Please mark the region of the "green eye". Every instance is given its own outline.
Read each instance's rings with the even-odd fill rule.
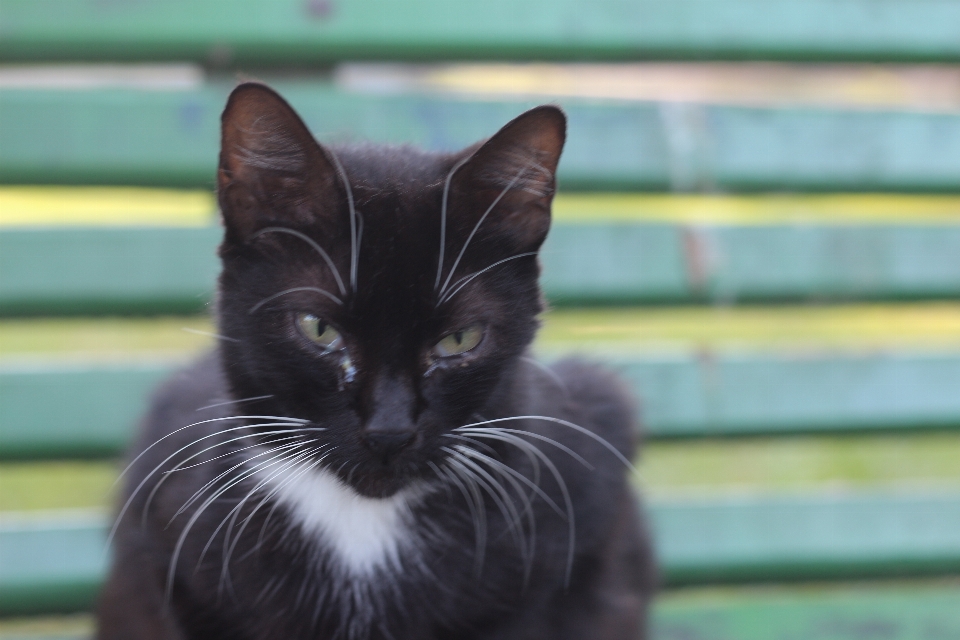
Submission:
[[[303,335],[316,344],[328,351],[337,351],[343,347],[343,340],[339,332],[329,324],[312,314],[304,313],[297,314],[296,322]]]
[[[481,328],[477,326],[473,326],[462,330],[459,330],[447,335],[436,344],[433,350],[434,354],[439,357],[448,357],[463,354],[475,348],[480,342],[483,336],[483,332]]]

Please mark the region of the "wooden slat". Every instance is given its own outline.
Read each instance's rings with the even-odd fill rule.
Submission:
[[[944,354],[887,353],[860,355],[763,354],[682,356],[614,361],[641,399],[645,428],[652,437],[688,437],[960,428],[960,355],[952,352]],[[150,390],[173,369],[168,365],[10,365],[0,367],[0,457],[38,457],[105,454],[121,452],[145,406]]]
[[[960,297],[960,225],[885,226],[842,225],[686,226],[663,224],[556,224],[542,252],[545,292],[554,303],[638,303],[696,301],[828,300],[941,298]],[[9,229],[0,230],[0,315],[33,313],[182,312],[201,310],[211,298],[218,266],[214,251],[221,233],[217,228],[79,228]]]
[[[564,0],[535,0],[521,5],[503,0],[478,3],[419,0],[401,5],[385,0],[343,0],[339,2],[288,0],[237,0],[226,11],[220,2],[169,0],[163,3],[107,4],[78,0],[7,0],[4,4],[4,30],[0,45],[0,58],[7,60],[70,59],[157,59],[252,63],[318,63],[341,59],[519,58],[536,59],[636,59],[642,57],[916,59],[960,59],[960,7],[948,0],[894,0],[878,4],[869,0],[722,0],[596,0],[587,4]]]
[[[750,580],[782,580],[947,574],[960,570],[960,497],[954,494],[906,496],[890,495],[813,496],[704,501],[695,503],[656,503],[649,508],[653,532],[664,577],[668,585],[740,582]],[[104,571],[105,557],[103,542],[105,524],[88,521],[18,521],[0,524],[0,614],[88,608]],[[671,624],[679,622],[674,611]]]
[[[939,634],[945,638],[960,637],[960,594],[955,584],[877,586],[861,583],[842,587],[796,588],[762,588],[701,590],[663,594],[654,607],[651,640],[768,640],[785,638],[837,640],[863,640],[867,638],[890,640],[933,640]]]
[[[81,365],[18,367],[0,369],[0,457],[71,457],[91,455],[117,455],[125,447],[146,405],[152,389],[172,371],[171,365],[151,365],[85,367]]]
[[[105,551],[105,526],[103,517],[80,516],[52,517],[13,517],[5,513],[0,520],[0,615],[65,612],[90,609],[106,569],[108,555]]]
[[[601,103],[571,99],[561,101],[569,116],[569,138],[558,176],[566,189],[740,189],[960,191],[960,115],[911,112],[849,111],[617,102]],[[0,182],[45,184],[68,183],[212,186],[216,164],[220,115],[230,86],[220,85],[180,92],[119,90],[87,91],[4,90],[0,95]],[[302,114],[320,140],[364,139],[392,143],[412,143],[436,150],[456,150],[490,135],[536,101],[522,99],[493,101],[422,95],[365,95],[341,92],[312,83],[276,82],[276,86]]]
[[[883,640],[927,640],[926,631],[934,630],[936,640],[960,636],[960,596],[954,584],[923,584],[868,585],[863,583],[811,589],[802,587],[697,589],[661,593],[653,606],[651,640],[728,640],[769,640],[782,637],[821,638],[827,632],[829,640],[863,640],[865,632],[876,630]],[[39,629],[22,619],[16,627],[8,623],[2,628],[18,640],[88,640],[86,619],[62,621],[58,616]]]
[[[215,254],[222,232],[219,228],[71,228],[0,230],[0,313],[188,312],[202,310],[212,297],[219,265]]]
[[[785,579],[807,579],[956,572],[960,567],[960,497],[948,495],[912,495],[806,496],[693,501],[686,503],[659,503],[652,506],[653,531],[668,584]]]

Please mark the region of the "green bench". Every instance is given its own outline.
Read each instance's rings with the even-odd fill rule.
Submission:
[[[752,107],[563,99],[572,132],[562,165],[556,224],[544,249],[545,290],[560,314],[576,306],[607,305],[644,310],[781,305],[784,315],[824,303],[960,301],[960,197],[960,119],[960,114],[806,108]],[[412,6],[372,0],[242,1],[225,10],[217,3],[97,3],[78,0],[6,1],[0,31],[0,62],[192,60],[215,69],[255,65],[264,79],[286,64],[315,73],[321,66],[343,60],[552,60],[725,59],[960,61],[960,7],[951,2],[675,0],[503,3],[470,6],[419,0]],[[859,491],[653,497],[650,510],[668,591],[655,610],[656,638],[875,637],[905,640],[925,633],[960,634],[960,587],[925,577],[960,575],[960,490],[922,488],[909,492]],[[582,341],[588,352],[619,367],[642,399],[650,438],[684,447],[710,439],[845,434],[917,434],[960,429],[960,342],[863,344],[847,336],[838,348],[683,349],[663,352]],[[212,186],[219,113],[232,83],[212,73],[203,85],[164,91],[122,88],[0,90],[0,184]],[[214,225],[18,225],[0,227],[0,316],[9,318],[201,313],[211,296],[219,231]],[[7,461],[113,458],[122,450],[151,387],[185,358],[183,352],[119,360],[0,357],[0,458]],[[319,79],[274,81],[323,139],[411,142],[449,150],[484,136],[537,99],[449,97],[435,93],[363,93],[339,87],[323,70]],[[104,514],[0,513],[0,614],[8,616],[88,610],[104,570]],[[910,192],[943,196],[763,196],[666,200],[661,196],[567,195],[598,191],[697,191]],[[739,586],[813,580],[821,586],[809,591]],[[846,580],[925,578],[920,582],[848,584]],[[689,210],[711,208],[757,215],[693,215]],[[716,592],[684,597],[685,588],[718,584]],[[556,340],[538,347],[547,359],[567,342]]]

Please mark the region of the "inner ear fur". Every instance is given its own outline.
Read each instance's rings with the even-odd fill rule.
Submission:
[[[245,241],[259,229],[276,224],[293,225],[314,222],[322,209],[338,209],[339,193],[336,170],[325,149],[313,138],[305,124],[288,103],[269,87],[256,83],[243,83],[231,93],[221,119],[222,125],[221,149],[218,173],[218,199],[229,239]]]
[[[471,153],[453,177],[454,196],[457,202],[456,215],[471,228],[486,214],[477,233],[508,241],[513,250],[536,251],[543,242],[549,229],[551,204],[556,188],[556,172],[566,135],[566,118],[559,106],[543,105],[521,114]]]

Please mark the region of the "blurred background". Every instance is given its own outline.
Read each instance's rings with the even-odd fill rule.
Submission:
[[[220,111],[237,78],[257,78],[277,87],[323,141],[371,140],[453,150],[489,135],[526,108],[545,102],[561,104],[569,114],[569,139],[560,169],[554,228],[543,252],[545,290],[552,306],[535,349],[540,358],[576,351],[620,367],[641,398],[647,439],[638,482],[649,503],[665,584],[654,615],[654,640],[947,640],[960,638],[960,6],[958,0],[491,0],[480,4],[447,0],[3,0],[0,23],[0,638],[83,638],[92,630],[89,612],[104,566],[103,539],[121,454],[151,387],[212,343],[209,313],[220,233],[213,193]]]

